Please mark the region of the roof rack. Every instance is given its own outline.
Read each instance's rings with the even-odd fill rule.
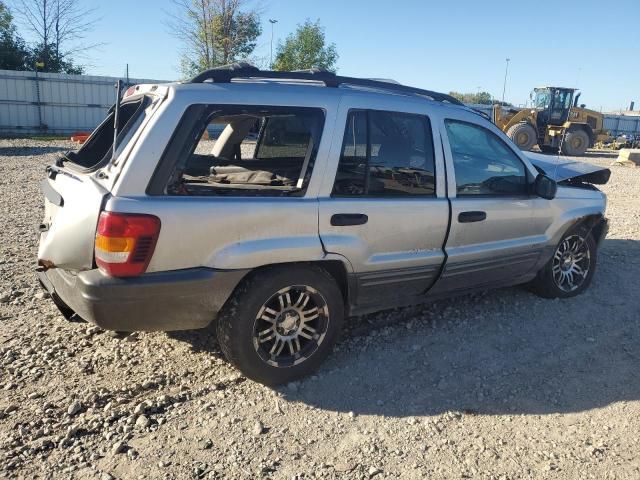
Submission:
[[[244,62],[208,69],[193,78],[187,83],[202,83],[208,81],[215,83],[230,83],[232,79],[247,78],[257,78],[291,80],[308,80],[321,82],[327,87],[337,88],[341,85],[359,86],[427,97],[436,101],[459,105],[464,104],[450,95],[384,81],[360,78],[339,76],[324,69],[316,69],[293,71],[279,71],[261,70],[256,67]]]

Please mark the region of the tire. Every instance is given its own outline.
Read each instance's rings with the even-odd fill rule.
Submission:
[[[307,375],[317,369],[330,353],[339,336],[344,318],[344,304],[342,294],[335,281],[326,271],[315,266],[294,265],[270,268],[258,272],[242,282],[222,309],[217,321],[217,333],[218,341],[227,360],[234,365],[248,378],[270,386],[286,383]]]
[[[568,132],[565,137],[562,144],[562,153],[569,156],[583,156],[590,144],[589,134],[581,129],[576,129]]]
[[[558,153],[558,149],[559,148],[546,145],[538,145],[541,151],[541,152],[551,154],[556,154]]]
[[[544,298],[569,298],[583,293],[589,286],[595,272],[597,256],[597,246],[590,229],[582,225],[570,230],[564,235],[557,246],[551,259],[538,273],[536,277],[529,285],[533,292]],[[586,270],[586,274],[581,275],[577,272]],[[584,256],[578,259],[579,252]],[[568,272],[572,273],[569,280]],[[574,268],[578,266],[580,270]]]
[[[536,131],[532,125],[523,121],[511,126],[507,131],[507,135],[521,150],[528,151],[537,143],[537,136]]]

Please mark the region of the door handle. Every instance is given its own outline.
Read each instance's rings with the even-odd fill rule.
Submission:
[[[362,225],[368,223],[368,216],[364,214],[358,214],[342,213],[340,214],[334,214],[331,218],[330,222],[332,226],[341,226]]]
[[[486,219],[486,212],[482,211],[469,211],[465,212],[461,212],[458,216],[459,223],[467,223],[483,221]]]

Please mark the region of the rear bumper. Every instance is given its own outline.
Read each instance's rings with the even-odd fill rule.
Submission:
[[[55,303],[66,317],[73,311],[83,319],[105,329],[121,331],[162,331],[196,329],[206,327],[215,317],[244,275],[248,270],[216,270],[208,268],[195,268],[165,272],[155,272],[132,278],[118,278],[110,277],[96,269],[75,274],[61,269],[52,269],[38,273],[41,284],[51,295]]]

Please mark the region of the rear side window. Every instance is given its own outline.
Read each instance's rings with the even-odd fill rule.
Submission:
[[[111,158],[114,136],[114,109],[112,108],[106,117],[77,152],[70,152],[66,154],[66,158],[76,165],[86,169],[92,169],[107,161]],[[147,97],[142,97],[135,101],[131,101],[121,104],[119,111],[118,122],[118,137],[120,141],[123,138],[131,127],[140,116],[148,102]]]
[[[527,178],[524,164],[506,144],[492,132],[480,126],[460,121],[446,120],[446,128],[450,146],[452,151],[457,189],[457,195],[525,195],[528,191]]]
[[[430,123],[426,116],[394,112],[367,110],[358,110],[349,112],[346,126],[342,152],[333,189],[333,196],[390,196],[435,195],[435,166],[433,144]]]
[[[193,116],[200,116],[187,127],[180,126],[162,161],[173,162],[168,179],[159,193],[174,195],[220,196],[245,196],[266,195],[271,196],[302,195],[310,178],[324,123],[324,111],[316,108],[238,105],[208,106],[197,105],[189,108],[183,120],[193,120]],[[149,193],[153,193],[154,178]]]

